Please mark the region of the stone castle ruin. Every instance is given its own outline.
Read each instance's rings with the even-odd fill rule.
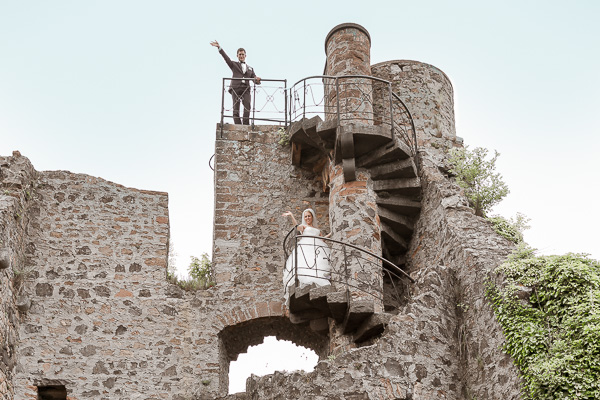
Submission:
[[[216,285],[206,290],[186,291],[166,280],[169,239],[168,194],[129,188],[98,178],[64,171],[36,171],[28,159],[17,152],[0,158],[0,398],[5,399],[388,399],[519,399],[520,377],[510,358],[499,350],[504,337],[484,296],[486,276],[512,252],[512,244],[495,233],[487,220],[476,216],[459,188],[447,174],[444,149],[463,145],[455,132],[452,85],[444,73],[431,65],[409,60],[396,60],[370,65],[370,34],[358,24],[342,24],[332,29],[325,41],[327,60],[323,76],[302,81],[297,87],[303,92],[317,84],[322,88],[324,101],[321,113],[313,116],[299,95],[290,105],[296,116],[287,127],[291,145],[281,146],[278,125],[217,125],[215,146],[213,271]],[[331,233],[331,285],[291,285],[284,299],[283,268],[297,237],[281,213],[291,209],[297,217],[308,206],[314,209],[322,231]],[[248,379],[246,393],[228,394],[229,363],[270,335],[315,350],[320,360],[313,372],[282,372]]]

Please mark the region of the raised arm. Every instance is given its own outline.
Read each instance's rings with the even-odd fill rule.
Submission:
[[[231,60],[225,52],[220,46],[218,42],[219,41],[213,40],[215,41],[210,42],[211,46],[217,47],[219,52],[222,56],[227,64],[230,68],[231,69],[233,68],[233,64]],[[260,77],[259,80],[260,82]]]
[[[304,225],[298,225],[297,221],[296,220],[291,211],[288,211],[284,213],[283,212],[282,216],[289,216],[291,219],[294,225],[298,227],[296,228],[302,233],[304,229]]]

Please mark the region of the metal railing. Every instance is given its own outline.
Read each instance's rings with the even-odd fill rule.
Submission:
[[[250,121],[252,126],[258,121],[269,123],[274,123],[288,125],[288,110],[287,112],[288,99],[287,80],[273,79],[261,79],[261,84],[257,85],[250,79],[251,84],[248,88],[251,93]],[[223,124],[227,121],[233,121],[234,117],[233,102],[232,100],[230,109],[226,107],[226,97],[231,98],[229,90],[232,81],[240,81],[245,80],[242,78],[223,78],[222,89],[221,114],[221,136],[223,131]],[[243,105],[240,111],[240,118],[243,119]],[[231,104],[227,101],[227,105]]]
[[[389,127],[393,138],[397,137],[410,148],[414,157],[418,150],[416,132],[412,116],[407,106],[397,94],[393,92],[391,82],[375,77],[362,75],[329,76],[323,75],[306,77],[295,83],[289,90],[289,119],[290,123],[304,118],[308,118],[319,115],[323,120],[337,120],[338,124],[347,123],[359,120],[374,125],[383,125]]]
[[[374,125],[388,126],[392,136],[408,146],[416,163],[418,147],[415,127],[412,116],[407,106],[392,89],[392,82],[366,75],[356,75],[334,76],[318,75],[301,79],[288,89],[287,80],[273,79],[261,79],[261,85],[252,84],[249,88],[251,92],[251,111],[250,120],[253,127],[256,121],[280,124],[287,127],[293,122],[318,115],[324,120],[337,120],[338,124],[359,121]],[[242,80],[242,78],[223,78],[221,110],[221,136],[225,121],[233,120],[233,105],[226,109],[225,95],[228,91],[231,81]]]
[[[314,283],[320,286],[331,284],[336,285],[336,290],[342,288],[348,291],[360,291],[386,303],[399,303],[404,292],[398,285],[407,279],[414,283],[414,279],[399,267],[390,261],[370,251],[355,245],[324,237],[298,234],[297,226],[291,229],[283,240],[283,247],[286,261],[283,280],[286,296],[290,286],[299,287],[308,284]],[[372,279],[375,274],[380,274],[379,279]]]

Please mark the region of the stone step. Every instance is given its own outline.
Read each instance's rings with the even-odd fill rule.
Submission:
[[[306,320],[306,318],[323,317],[327,317],[331,316],[330,307],[328,301],[328,294],[335,290],[331,285],[319,286],[315,284],[305,285],[306,286],[297,287],[291,286],[289,289],[289,303],[288,307],[291,313],[295,314],[298,320]]]
[[[370,316],[366,319],[363,322],[357,329],[353,337],[354,342],[358,343],[363,342],[373,337],[382,334],[392,317],[392,315],[387,313],[377,313]]]
[[[348,307],[348,295],[346,291],[331,292],[327,294],[327,301],[330,312],[332,318],[341,323],[346,315]]]
[[[409,197],[414,198],[418,197],[421,192],[420,178],[399,178],[397,179],[393,179],[379,180],[373,181],[373,189],[377,192],[387,192],[391,194],[398,194]]]
[[[327,145],[325,141],[321,138],[317,132],[317,127],[322,121],[318,115],[314,117],[309,119],[302,119],[302,126],[305,133],[312,141],[318,145],[319,149],[323,151],[323,152],[327,152]]]
[[[296,287],[292,285],[289,289],[289,305],[288,307],[291,313],[297,314],[306,311],[314,309],[310,301],[310,290],[316,288],[316,284],[312,284],[310,285]]]
[[[331,285],[324,286],[318,286],[314,288],[309,290],[309,301],[313,308],[320,310],[326,313],[326,314],[330,314],[330,309],[328,301],[328,294],[334,292],[335,288]]]
[[[400,247],[396,247],[394,242],[385,238],[382,242],[382,251],[384,255],[384,258],[390,261],[396,265],[400,267],[404,266],[406,263],[406,250],[404,250]]]
[[[379,216],[383,226],[385,223],[387,228],[387,234],[390,235],[392,230],[397,234],[402,237],[406,238],[410,238],[414,229],[414,223],[412,218],[401,214],[399,214],[384,208],[380,208],[379,211]]]
[[[398,253],[400,251],[406,251],[409,246],[409,241],[400,236],[399,234],[388,225],[383,222],[381,223],[382,227],[381,231],[383,239],[386,243],[386,249],[394,248],[394,253]]]
[[[417,177],[417,170],[412,158],[406,158],[408,159],[394,161],[384,164],[372,166],[370,169],[372,179],[376,180],[400,178],[412,178]]]
[[[343,333],[346,334],[354,331],[362,324],[364,320],[371,316],[374,312],[375,307],[374,300],[370,299],[351,299],[347,314],[344,319],[343,326]]]
[[[347,124],[341,126],[338,130],[338,136],[345,134],[349,134],[353,136],[354,146],[354,152],[353,156],[356,158],[371,152],[385,144],[390,142],[392,137],[390,130],[383,126],[379,126],[360,124]]]
[[[420,211],[421,207],[421,202],[402,197],[396,196],[391,196],[388,192],[386,196],[380,192],[378,197],[376,201],[379,207],[385,208],[397,213],[400,214],[412,216],[416,216]]]
[[[338,129],[337,119],[323,121],[317,124],[317,133],[328,149],[333,149],[334,147],[337,134],[337,127]]]
[[[323,147],[319,144],[321,141],[319,137],[318,142],[316,142],[305,132],[304,127],[304,120],[300,120],[292,123],[289,129],[290,142],[302,145],[301,148],[313,148],[321,150]]]
[[[406,145],[397,141],[389,141],[389,142],[370,152],[361,156],[357,160],[357,167],[359,168],[363,167],[368,168],[394,161],[410,158],[411,152],[410,148]]]

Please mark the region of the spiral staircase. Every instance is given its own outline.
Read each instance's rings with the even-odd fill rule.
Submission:
[[[382,232],[382,256],[401,268],[405,265],[407,252],[421,204],[420,200],[421,188],[414,148],[402,140],[402,136],[394,132],[389,125],[370,125],[358,123],[339,124],[337,120],[325,121],[318,116],[311,118],[303,118],[291,124],[288,130],[292,147],[292,164],[298,167],[319,172],[330,158],[342,164],[346,182],[354,180],[356,169],[363,168],[369,170],[373,183],[373,188],[377,195],[377,202]],[[344,333],[352,333],[355,342],[362,342],[382,332],[392,314],[388,312],[374,314],[372,301],[349,301],[347,291],[335,291],[331,286],[318,287],[291,288],[289,300],[291,322],[308,324],[314,331],[324,331],[327,327],[326,319],[330,317],[342,322]],[[385,304],[387,311],[393,311],[393,305]]]

